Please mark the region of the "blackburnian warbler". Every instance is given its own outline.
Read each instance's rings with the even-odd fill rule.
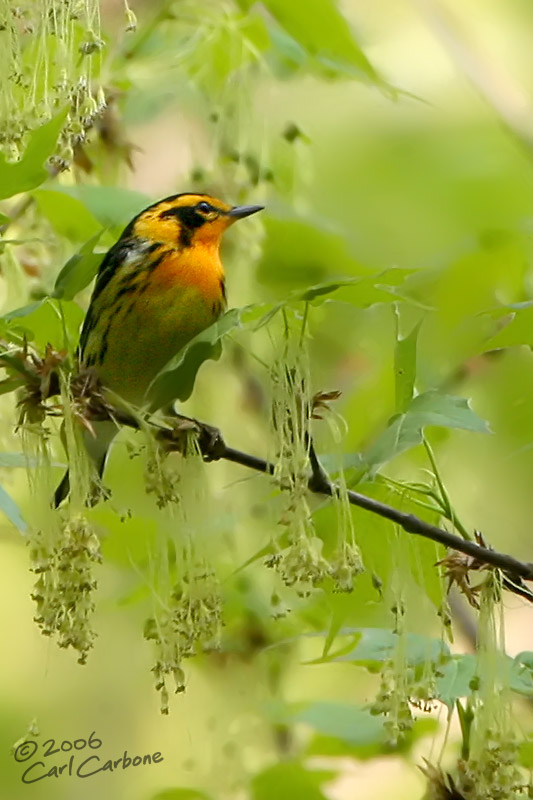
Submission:
[[[192,339],[216,320],[226,308],[225,275],[219,252],[222,234],[233,222],[262,210],[262,206],[231,206],[209,195],[186,193],[169,197],[148,207],[132,220],[102,261],[81,333],[79,349],[80,367],[94,370],[103,385],[136,406],[143,406],[147,389],[156,375],[171,358]],[[108,448],[117,431],[113,422],[95,424],[96,437],[86,437],[87,449],[99,475],[103,472]],[[56,506],[65,498],[69,490],[68,471],[55,492]]]

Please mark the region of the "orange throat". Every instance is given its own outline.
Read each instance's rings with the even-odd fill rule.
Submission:
[[[225,299],[224,283],[225,273],[220,257],[218,243],[207,243],[199,242],[180,251],[176,250],[167,252],[159,265],[155,268],[152,279],[159,289],[167,289],[181,287],[195,288],[209,307],[217,303],[223,304]]]

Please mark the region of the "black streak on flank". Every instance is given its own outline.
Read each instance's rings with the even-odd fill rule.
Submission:
[[[160,219],[163,219],[174,216],[180,221],[179,238],[179,243],[181,247],[186,248],[190,247],[192,242],[192,238],[195,230],[203,226],[206,222],[205,218],[200,214],[191,206],[181,206],[164,210],[160,215]]]
[[[94,315],[90,306],[85,318],[80,337],[79,346],[79,350],[83,359],[83,351],[87,342],[89,336],[91,332],[94,328],[96,323],[96,319]]]
[[[133,282],[124,284],[121,289],[116,293],[115,297],[114,304],[124,296],[132,293],[137,291],[137,284]]]
[[[220,281],[220,289],[223,299],[225,305],[227,301],[225,283],[223,278],[221,278]]]
[[[112,323],[112,319],[109,319],[106,328],[102,337],[101,347],[98,356],[98,361],[101,366],[104,362],[108,347],[108,339]]]
[[[160,263],[164,261],[165,257],[171,254],[172,251],[167,250],[164,251],[155,259],[153,261],[143,265],[143,268],[147,269],[151,271],[158,267]]]
[[[128,240],[124,241],[120,240],[108,251],[100,267],[91,299],[91,306],[108,284],[112,278],[120,269],[128,255],[133,251],[137,250],[139,243],[135,240]]]

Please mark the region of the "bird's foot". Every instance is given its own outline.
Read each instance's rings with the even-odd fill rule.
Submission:
[[[187,434],[191,432],[196,435],[197,445],[205,461],[220,460],[227,449],[221,432],[218,428],[198,420],[173,412],[171,416],[175,421],[171,431],[160,432],[160,437],[170,449],[176,449],[182,452],[187,452]]]

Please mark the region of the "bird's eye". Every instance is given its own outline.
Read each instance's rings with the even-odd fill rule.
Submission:
[[[197,210],[203,213],[208,213],[213,210],[209,203],[203,201],[199,203],[198,203],[196,209],[197,207]]]

